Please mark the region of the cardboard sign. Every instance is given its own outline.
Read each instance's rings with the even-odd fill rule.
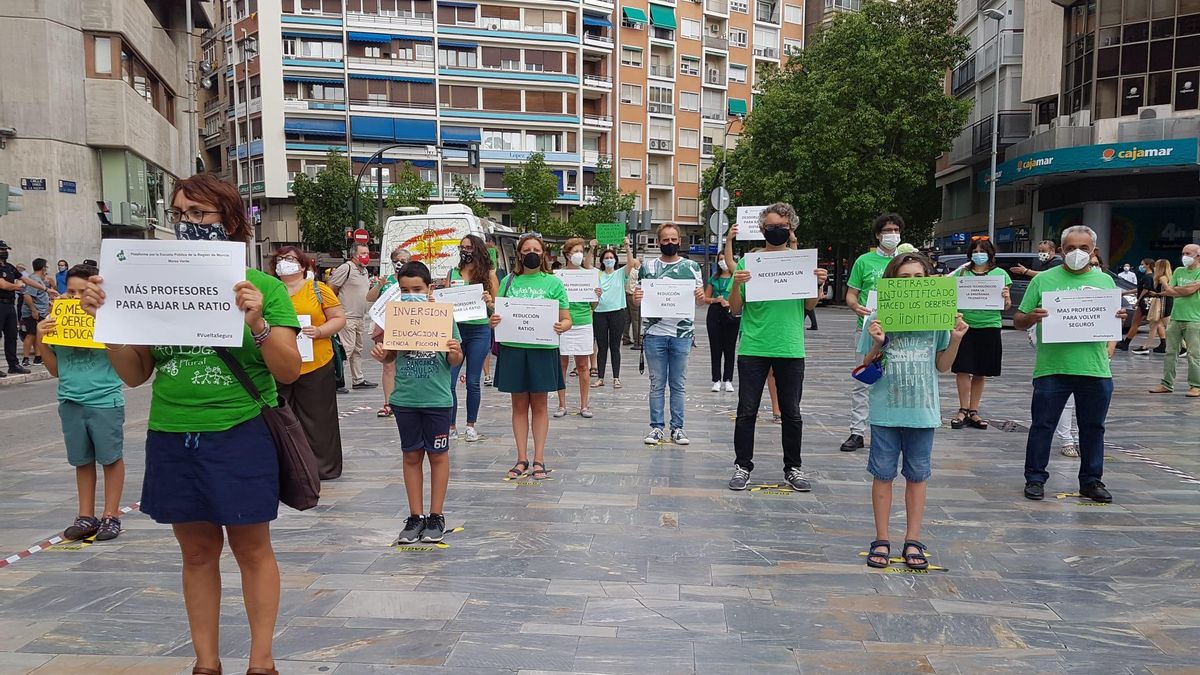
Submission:
[[[761,206],[738,206],[736,216],[736,225],[738,229],[736,239],[740,241],[751,240],[763,241],[765,238],[761,231],[760,218],[762,212],[767,206],[763,205]]]
[[[496,342],[559,346],[560,340],[558,333],[554,329],[554,324],[559,321],[559,301],[538,299],[501,297],[496,299],[495,313],[502,318],[495,328]]]
[[[958,309],[977,310],[1004,310],[1003,292],[1005,278],[1001,276],[980,276],[969,275],[956,277],[958,296]]]
[[[1122,339],[1121,323],[1116,314],[1121,305],[1119,290],[1112,289],[1102,290],[1087,289],[1083,290],[1051,291],[1042,293],[1042,307],[1050,313],[1041,323],[1041,343],[1070,343],[1118,341]]]
[[[768,251],[747,254],[745,267],[752,275],[746,286],[745,301],[752,302],[779,300],[794,300],[818,297],[815,271],[817,267],[817,252],[815,248],[796,251],[789,250],[772,252]]]
[[[301,330],[297,335],[297,345],[302,361],[306,363],[313,362],[315,358],[313,340],[311,337],[305,335]],[[298,314],[297,317],[301,329],[308,327],[312,325],[312,320],[310,316],[306,314]]]
[[[399,283],[395,283],[380,294],[378,298],[368,311],[368,315],[375,324],[380,328],[384,328],[385,324],[386,305],[390,302],[395,302],[400,300],[401,290]]]
[[[45,336],[43,340],[44,344],[95,349],[105,348],[104,344],[96,342],[92,339],[94,330],[94,317],[83,311],[79,300],[62,298],[55,301],[51,308],[51,315],[55,320],[55,330]]]
[[[695,295],[696,281],[687,279],[646,279],[641,282],[643,297],[641,305],[641,317],[646,318],[671,318],[694,319],[696,304]]]
[[[955,327],[958,301],[956,277],[920,277],[916,278],[890,278],[880,279],[877,286],[877,317],[885,332],[903,332],[949,330]]]
[[[555,275],[559,277],[563,283],[569,302],[587,302],[591,303],[598,302],[599,298],[595,290],[600,287],[599,276],[599,270],[582,268],[580,269],[560,269],[555,271]]]
[[[459,322],[483,319],[487,318],[487,306],[483,299],[483,284],[471,284],[433,290],[434,299],[438,302],[454,305],[454,321]]]
[[[453,335],[453,305],[441,303],[415,302],[390,302],[386,306],[382,345],[385,349],[444,352],[448,351],[447,342]]]
[[[626,226],[622,223],[597,223],[595,230],[595,238],[600,246],[620,246],[624,244],[626,233]]]
[[[246,330],[244,315],[237,305],[234,286],[246,278],[246,246],[243,242],[106,239],[101,244],[100,267],[104,272],[106,300],[97,312],[94,339],[107,344],[241,347]]]

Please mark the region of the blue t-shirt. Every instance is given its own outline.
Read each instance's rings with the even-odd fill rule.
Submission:
[[[949,346],[950,336],[948,331],[892,332],[884,349],[884,375],[869,388],[870,405],[869,420],[872,425],[891,427],[920,428],[936,428],[941,426],[938,374],[936,367],[936,355]],[[873,343],[870,334],[864,329],[858,348],[859,353],[870,353]]]
[[[595,308],[595,312],[608,312],[626,309],[627,303],[625,289],[627,280],[625,268],[616,269],[610,273],[602,270],[600,274],[600,286],[602,294]]]

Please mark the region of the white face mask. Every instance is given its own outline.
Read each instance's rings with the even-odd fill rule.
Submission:
[[[1181,257],[1181,262],[1184,267],[1190,267],[1196,262],[1196,258],[1192,256],[1185,255]]]
[[[1071,269],[1077,271],[1084,269],[1089,266],[1091,261],[1090,252],[1080,250],[1076,249],[1067,253],[1064,260],[1066,265]]]
[[[1048,261],[1052,258],[1052,254],[1047,252],[1038,252],[1038,257],[1040,261],[1044,262]]]
[[[718,266],[720,270],[725,271],[728,269],[725,260],[721,259],[722,260],[718,260]]]
[[[901,242],[901,235],[898,233],[884,233],[880,239],[881,246],[889,250],[894,250]]]
[[[298,262],[287,260],[278,260],[276,266],[276,272],[279,277],[288,276],[300,273],[302,268]]]
[[[584,254],[580,252],[577,252],[570,255],[570,261],[572,264],[577,266],[582,264],[584,258]]]

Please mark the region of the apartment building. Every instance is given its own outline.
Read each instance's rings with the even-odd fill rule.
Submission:
[[[23,210],[0,218],[0,237],[14,247],[18,259],[27,260],[37,256],[72,261],[97,257],[101,237],[173,238],[173,229],[166,221],[164,212],[176,177],[192,175],[195,132],[189,113],[189,50],[185,2],[146,0],[47,0],[36,2],[0,2],[0,63],[4,63],[0,93],[0,182],[24,187]],[[207,3],[191,1],[193,22],[201,30],[212,25]],[[112,209],[103,222],[98,216],[98,202],[106,202]]]

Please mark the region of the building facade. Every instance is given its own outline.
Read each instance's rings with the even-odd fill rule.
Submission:
[[[37,2],[0,2],[0,63],[4,64],[0,94],[0,129],[5,130],[0,156],[0,181],[23,187],[22,210],[0,218],[0,237],[15,248],[14,259],[62,258],[72,262],[97,257],[101,237],[173,238],[164,213],[175,178],[192,174],[195,131],[189,112],[189,46],[185,3],[147,0],[94,0],[84,3],[63,0]],[[193,21],[199,29],[211,23],[206,3],[192,2]],[[99,203],[107,204],[111,211],[101,220]]]

